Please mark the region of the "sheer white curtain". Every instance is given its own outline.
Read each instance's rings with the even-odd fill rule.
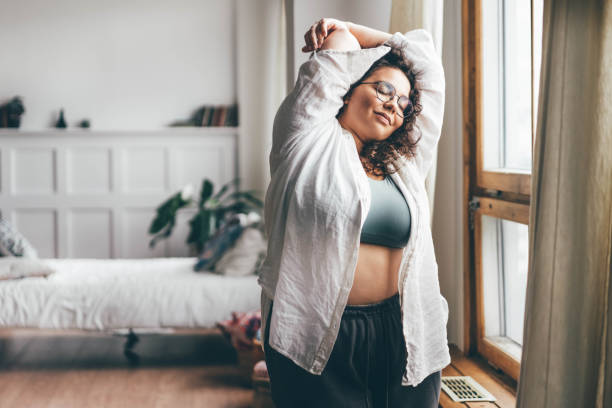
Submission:
[[[428,30],[432,36],[434,43],[439,54],[441,55],[442,51],[443,21],[443,0],[392,0],[391,18],[389,31],[392,33],[399,32],[404,33],[411,30],[421,28]],[[434,210],[434,199],[436,175],[437,163],[437,147],[434,156],[435,158],[430,171],[425,181],[425,184],[430,204],[432,221]]]
[[[612,222],[612,40],[612,2],[603,0],[545,0],[539,111],[533,170],[530,222],[530,252],[522,359],[517,401],[519,407],[557,408],[562,407],[612,407],[612,289],[611,280]]]
[[[236,33],[237,81],[240,129],[238,140],[238,153],[239,173],[242,189],[255,189],[261,191],[262,199],[270,180],[268,158],[272,140],[272,127],[275,114],[286,93],[287,60],[286,55],[286,24],[283,0],[236,0]]]

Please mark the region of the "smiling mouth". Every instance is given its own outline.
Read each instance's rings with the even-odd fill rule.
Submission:
[[[390,121],[382,114],[376,113],[375,111],[375,114],[383,119],[386,124],[390,125]]]

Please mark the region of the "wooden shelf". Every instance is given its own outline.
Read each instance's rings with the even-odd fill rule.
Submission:
[[[494,402],[455,402],[442,390],[440,396],[440,406],[443,408],[462,408],[466,407],[475,408],[514,408],[516,405],[516,382],[509,377],[488,365],[486,361],[479,357],[467,357],[454,345],[450,345],[451,357],[451,364],[444,369],[442,375],[445,376],[470,376],[491,393],[497,400]]]

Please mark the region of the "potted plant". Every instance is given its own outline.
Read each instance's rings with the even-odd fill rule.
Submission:
[[[190,230],[186,243],[192,248],[192,252],[198,255],[203,251],[206,243],[224,223],[227,218],[235,214],[247,214],[253,211],[260,213],[264,203],[255,196],[256,190],[238,191],[239,178],[235,178],[220,188],[215,194],[213,184],[208,178],[203,180],[201,190],[196,202],[193,196],[194,191],[192,185],[187,185],[180,191],[172,195],[157,208],[157,213],[150,226],[148,233],[154,235],[149,244],[152,249],[158,240],[164,239],[170,236],[175,225],[177,212],[181,209],[196,207],[196,214],[189,220]]]

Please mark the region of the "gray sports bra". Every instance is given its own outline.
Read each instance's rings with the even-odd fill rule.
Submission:
[[[367,216],[361,231],[361,242],[374,244],[396,248],[401,248],[405,247],[410,236],[411,226],[411,214],[407,203],[403,195],[390,176],[386,176],[383,180],[376,180],[368,177],[371,190],[371,205]]]

